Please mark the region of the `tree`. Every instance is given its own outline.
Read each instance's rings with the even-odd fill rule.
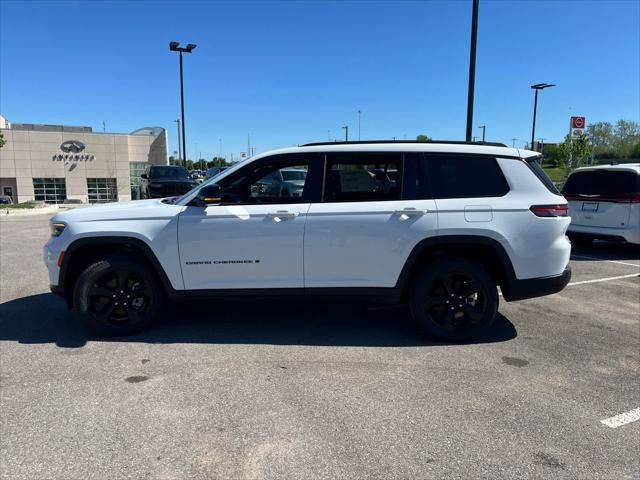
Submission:
[[[4,141],[4,137],[2,132],[0,132],[0,148],[1,148],[5,145],[6,141],[5,139]]]
[[[227,166],[229,165],[225,158],[215,156],[211,161],[207,162],[207,167],[209,168]]]
[[[588,135],[582,134],[580,137],[572,141],[569,134],[566,136],[564,142],[558,145],[558,166],[564,169],[566,178],[572,170],[580,166],[585,159],[589,156],[592,150]]]
[[[423,134],[420,134],[416,136],[416,141],[423,142],[428,142],[432,140],[432,138],[427,135]]]
[[[614,149],[615,151],[614,142],[615,137],[613,125],[608,122],[596,122],[598,123],[588,125],[587,130],[591,139],[591,144],[592,142],[594,156],[601,158],[611,158],[615,156]]]
[[[620,158],[629,158],[636,144],[640,143],[640,127],[638,122],[621,119],[616,122],[614,130],[615,133],[614,146]]]
[[[187,160],[186,163],[186,167],[188,171],[193,170],[194,166],[194,162],[191,160]]]

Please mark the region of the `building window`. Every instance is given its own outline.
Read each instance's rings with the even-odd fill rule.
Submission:
[[[66,199],[66,182],[64,178],[33,178],[34,194],[34,199],[37,201],[43,201],[47,203],[63,203]]]
[[[130,174],[131,199],[139,199],[139,189],[140,177],[144,172],[148,165],[147,162],[129,162]]]
[[[87,178],[87,183],[88,199],[89,203],[102,203],[115,202],[118,200],[117,195],[117,186],[116,179],[112,178]]]

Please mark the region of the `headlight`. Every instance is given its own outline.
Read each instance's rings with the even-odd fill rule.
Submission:
[[[51,236],[53,237],[57,237],[61,235],[65,229],[66,228],[66,224],[58,222],[54,223],[50,223],[51,232]]]

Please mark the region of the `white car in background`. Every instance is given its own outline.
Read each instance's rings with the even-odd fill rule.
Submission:
[[[578,168],[571,174],[562,190],[563,195],[569,202],[569,212],[571,219],[568,235],[572,242],[579,245],[588,245],[595,239],[618,241],[640,244],[640,163],[606,165]]]

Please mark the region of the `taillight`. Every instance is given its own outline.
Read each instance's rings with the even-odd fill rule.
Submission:
[[[561,205],[536,205],[529,208],[536,216],[541,217],[568,217],[568,204],[563,204]]]

